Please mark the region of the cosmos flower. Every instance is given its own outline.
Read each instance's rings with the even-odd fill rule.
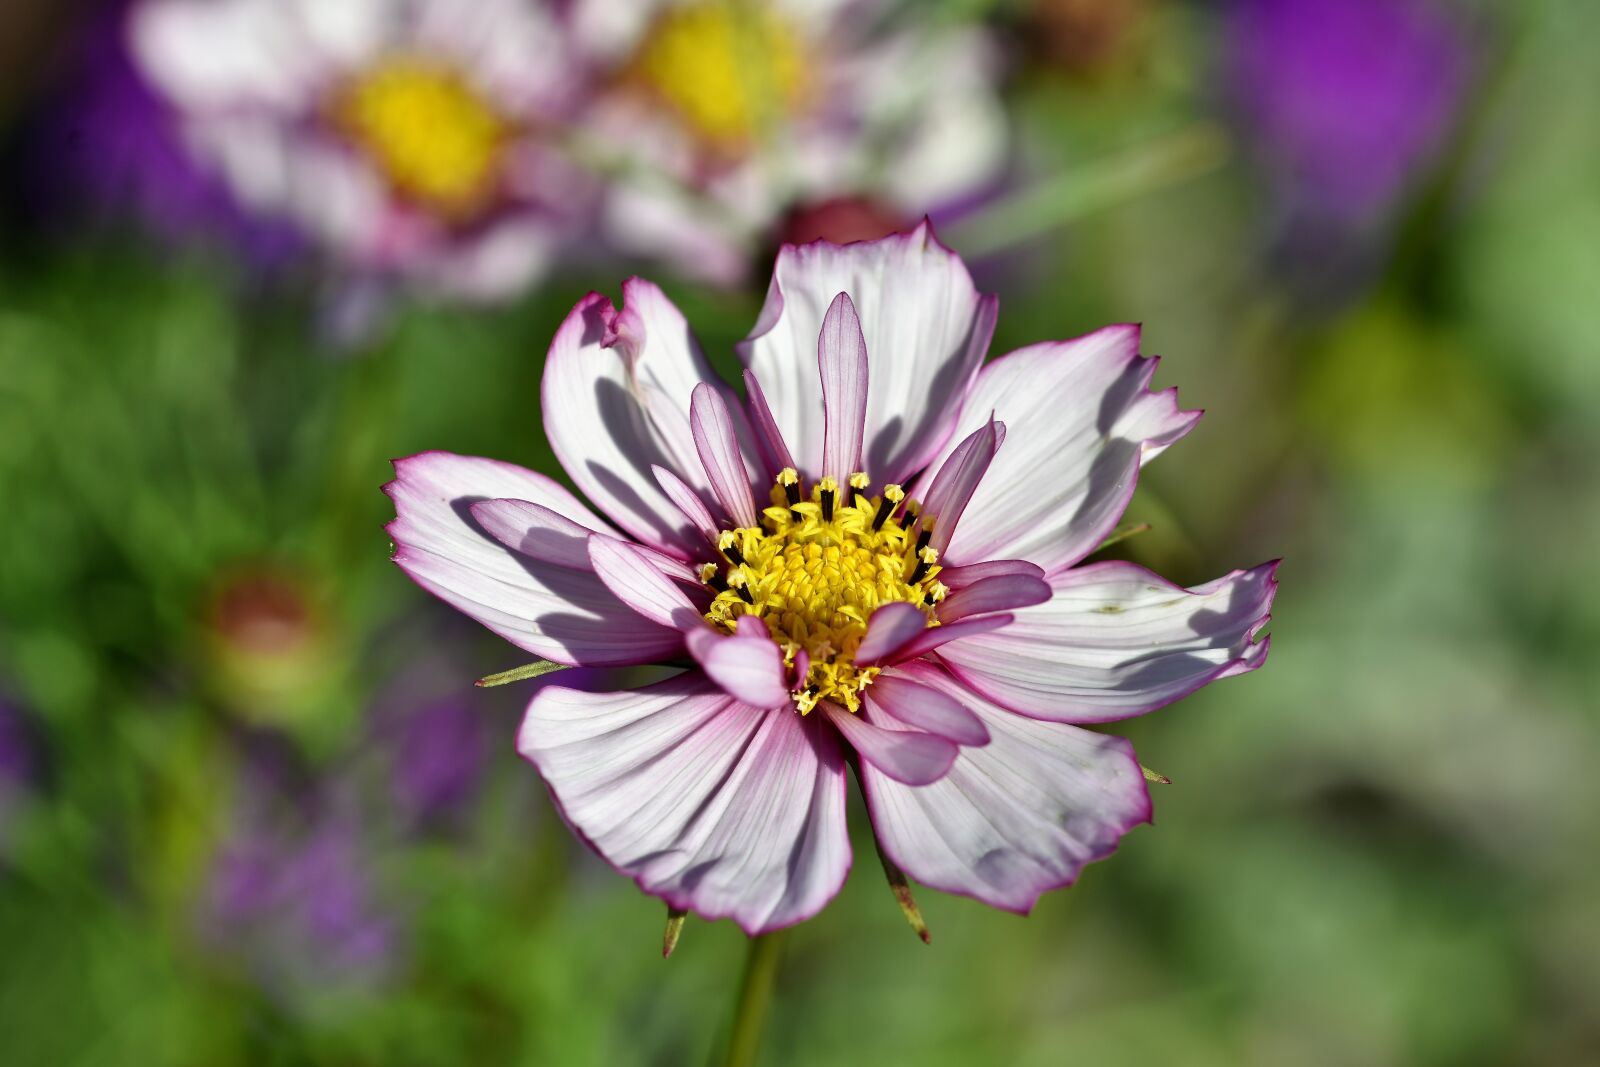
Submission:
[[[532,699],[518,740],[573,828],[614,866],[670,905],[765,932],[812,916],[839,890],[852,858],[845,823],[846,764],[855,764],[879,844],[894,863],[919,882],[1020,912],[1114,848],[1123,832],[1151,817],[1145,780],[1126,740],[1077,727],[1138,715],[1265,661],[1273,564],[1185,590],[1129,562],[1081,563],[1110,533],[1130,499],[1139,470],[1195,425],[1172,393],[1147,389],[1157,361],[1139,356],[1139,328],[1116,325],[1074,340],[1036,344],[984,364],[998,306],[924,224],[911,233],[853,245],[785,246],[754,330],[742,345],[745,401],[714,378],[683,316],[654,284],[629,279],[620,310],[599,293],[582,300],[556,333],[543,379],[543,425],[566,472],[599,513],[549,477],[502,462],[432,451],[396,462],[394,560],[419,584],[526,650],[564,664],[682,663],[682,673],[636,691],[590,693],[549,684]]]
[[[994,179],[1005,157],[1006,123],[994,89],[996,54],[987,36],[978,29],[894,11],[885,0],[773,0],[763,3],[730,3],[725,0],[582,0],[571,6],[574,38],[610,75],[585,116],[590,135],[621,173],[607,186],[603,222],[609,243],[628,252],[664,258],[681,271],[718,283],[743,279],[754,252],[776,246],[771,236],[789,211],[844,198],[862,199],[908,222],[981,190]]]
[[[188,149],[224,179],[239,202],[256,213],[290,221],[346,271],[359,277],[403,281],[433,293],[490,299],[515,292],[540,274],[582,196],[586,179],[542,135],[542,122],[571,111],[580,79],[548,5],[489,0],[466,5],[436,0],[147,0],[131,10],[128,26],[131,49],[142,74],[175,110]]]
[[[1437,0],[1233,0],[1227,16],[1226,57],[1230,89],[1274,167],[1280,172],[1300,208],[1343,218],[1361,217],[1387,207],[1439,145],[1466,89],[1471,63],[1463,28]]]

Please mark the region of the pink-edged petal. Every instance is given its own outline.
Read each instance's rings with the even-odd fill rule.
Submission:
[[[1013,574],[992,576],[963,587],[950,594],[938,605],[938,615],[942,623],[949,624],[965,618],[1031,606],[1045,602],[1052,596],[1052,589],[1044,579],[1030,575]]]
[[[995,322],[996,302],[978,293],[958,256],[938,242],[926,221],[909,233],[844,246],[823,242],[781,249],[764,306],[751,335],[739,346],[742,357],[766,387],[775,420],[801,472],[814,480],[822,471],[825,430],[824,410],[810,368],[828,307],[838,293],[849,292],[857,311],[871,362],[872,386],[866,409],[863,468],[878,482],[904,482],[933,456],[953,430],[952,412],[958,411],[986,350]]]
[[[682,635],[645,620],[621,603],[594,574],[546,563],[508,549],[482,528],[469,509],[485,499],[516,497],[544,506],[585,526],[601,524],[568,491],[549,478],[508,463],[432,451],[395,462],[396,478],[384,488],[394,501],[397,517],[386,528],[395,546],[394,561],[422,587],[520,647],[555,662],[596,666],[637,664],[661,660],[681,652]]]
[[[729,408],[718,387],[707,382],[693,389],[690,416],[693,440],[713,493],[735,525],[744,528],[757,526],[757,517],[750,476],[743,459]]]
[[[706,626],[702,615],[685,593],[657,569],[648,555],[637,546],[603,534],[591,534],[588,543],[590,561],[597,576],[624,605],[658,625],[686,633]]]
[[[879,843],[893,862],[917,881],[935,889],[970,896],[1009,911],[1027,913],[1043,892],[1072,883],[1085,864],[1109,856],[1124,833],[1152,817],[1147,787],[1128,741],[1059,723],[1042,722],[1010,713],[967,691],[941,671],[919,663],[908,675],[962,703],[983,721],[991,738],[986,746],[963,748],[946,777],[922,788],[905,786],[867,764],[862,767],[862,786]]]
[[[915,729],[943,737],[963,747],[988,744],[989,734],[981,719],[950,695],[917,682],[900,668],[888,668],[880,674],[864,694],[869,708]]]
[[[958,590],[991,577],[1011,575],[1018,575],[1044,578],[1045,571],[1035,564],[1022,560],[994,560],[976,564],[943,567],[939,575],[940,581],[952,590]]]
[[[661,489],[676,508],[711,545],[715,545],[720,532],[716,520],[698,493],[671,471],[660,466],[652,465],[652,473]]]
[[[991,420],[961,441],[939,469],[923,501],[922,515],[924,523],[932,522],[932,534],[928,546],[941,553],[945,550],[970,499],[995,457],[1004,433],[1004,425]]]
[[[593,694],[546,686],[531,702],[519,737],[519,751],[539,769],[567,820],[601,856],[647,892],[709,919],[730,917],[751,935],[797,923],[815,914],[839,891],[852,861],[845,821],[846,776],[835,732],[815,716],[750,708],[720,691],[696,671],[635,692]]]
[[[868,621],[867,631],[855,652],[855,662],[862,665],[872,665],[893,656],[903,647],[918,637],[928,625],[928,618],[916,605],[906,602],[891,602],[876,609]]]
[[[927,629],[893,652],[890,658],[894,663],[913,660],[953,642],[1005,628],[1012,623],[1014,616],[1008,613],[996,613],[962,620]]]
[[[822,702],[821,709],[863,761],[897,782],[914,786],[924,785],[937,781],[947,773],[958,755],[959,747],[949,740],[919,731],[887,728],[875,725],[830,702]]]
[[[1267,621],[1276,586],[1274,562],[1187,590],[1129,562],[1108,562],[1062,572],[1049,579],[1054,595],[1049,602],[1017,611],[1015,622],[1002,632],[977,636],[940,650],[939,656],[959,678],[994,701],[1026,715],[1062,722],[1104,722],[1143,714],[1187,695],[1211,681],[1257,669],[1265,660],[1270,642],[1255,639]]]
[[[611,531],[604,529],[596,530],[566,517],[547,507],[523,500],[501,498],[477,502],[471,506],[470,512],[486,532],[507,547],[532,559],[562,567],[593,572],[586,542],[590,534],[597,532],[611,536]],[[686,563],[661,551],[644,546],[634,546],[662,574],[676,581],[698,587],[702,584],[697,573]]]
[[[726,635],[713,631],[708,625],[686,633],[686,645],[691,655],[710,679],[731,696],[756,708],[775,709],[792,705],[782,650],[766,633],[756,633],[741,627],[738,634]]]
[[[856,308],[847,292],[840,292],[834,299],[824,318],[818,342],[818,357],[824,412],[824,435],[821,474],[834,478],[842,488],[851,474],[861,470],[864,428],[869,388],[868,352]]]
[[[975,492],[944,556],[953,565],[1005,557],[1030,560],[1051,573],[1076,563],[1095,549],[1115,526],[1132,495],[1140,465],[1183,436],[1200,415],[1179,410],[1173,389],[1154,394],[1147,389],[1157,361],[1139,357],[1139,329],[1135,326],[1112,326],[1072,341],[1044,343],[1017,350],[985,366],[973,386],[959,422],[958,434],[968,434],[994,417],[1006,422],[1010,435]]]
[[[748,416],[757,446],[767,467],[768,477],[774,479],[785,468],[796,468],[796,464],[773,417],[758,379],[754,373],[747,369],[743,373],[746,390]]]
[[[689,408],[695,387],[716,381],[681,313],[655,285],[634,277],[623,284],[624,304],[620,312],[601,294],[590,294],[574,308],[557,332],[549,352],[542,384],[542,407],[546,433],[559,460],[578,488],[633,538],[688,559],[702,549],[702,539],[675,508],[652,474],[652,465],[672,470],[695,490],[709,496],[711,488],[700,461],[690,424]]]
[[[591,533],[607,531],[585,525],[546,506],[519,499],[497,498],[473,503],[468,511],[485,532],[505,546],[535,560],[570,569],[591,571],[586,541]]]

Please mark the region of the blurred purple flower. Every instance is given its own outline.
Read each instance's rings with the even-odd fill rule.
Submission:
[[[243,211],[221,180],[198,166],[182,142],[175,115],[136,71],[123,41],[124,4],[118,4],[88,22],[71,53],[66,89],[35,137],[40,194],[59,205],[63,196],[86,202],[100,214],[129,215],[161,239],[172,242],[213,240],[239,250],[248,262],[257,267],[279,267],[295,257],[304,246],[291,227],[281,222]]]
[[[39,771],[38,749],[31,725],[16,705],[0,696],[0,846],[4,845],[16,813],[21,804],[34,785]]]
[[[1468,79],[1471,63],[1463,27],[1429,0],[1234,0],[1227,26],[1227,79],[1236,103],[1287,183],[1298,208],[1343,218],[1359,218],[1385,209],[1438,147],[1457,110]]]
[[[258,738],[246,749],[234,810],[203,887],[198,918],[203,938],[218,949],[238,958],[265,988],[282,995],[331,986],[370,984],[382,979],[394,963],[400,940],[399,921],[378,900],[362,822],[326,800],[282,747]]]
[[[393,789],[396,803],[416,824],[436,824],[457,818],[475,796],[490,756],[490,722],[481,709],[468,702],[463,694],[420,706],[404,714],[395,725]]]

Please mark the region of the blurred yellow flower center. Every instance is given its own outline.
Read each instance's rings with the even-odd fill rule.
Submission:
[[[489,195],[509,128],[504,119],[451,68],[425,59],[400,57],[383,61],[350,85],[337,105],[336,116],[343,127],[369,153],[396,191],[446,218],[457,219],[477,211]]]
[[[720,543],[726,565],[706,564],[701,577],[718,592],[706,616],[713,626],[731,634],[742,615],[762,618],[792,668],[803,651],[809,661],[805,677],[793,696],[800,712],[810,712],[820,700],[830,700],[853,712],[859,710],[861,693],[879,672],[878,667],[858,667],[853,660],[874,609],[899,600],[919,606],[935,626],[934,608],[947,592],[938,579],[937,556],[916,523],[915,506],[898,486],[886,486],[882,496],[866,497],[867,476],[856,474],[842,491],[832,478],[824,478],[804,500],[794,470],[784,470],[772,491],[773,506],[764,509],[759,526],[724,532]]]
[[[805,57],[791,25],[759,4],[728,1],[687,5],[665,13],[648,37],[636,60],[640,76],[702,139],[721,149],[737,149],[797,110],[806,94]]]

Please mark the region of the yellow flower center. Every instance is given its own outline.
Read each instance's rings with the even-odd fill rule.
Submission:
[[[793,28],[772,11],[748,2],[710,0],[673,9],[660,19],[640,50],[635,65],[641,79],[705,141],[722,150],[738,150],[800,107],[807,90],[806,61]]]
[[[762,618],[792,669],[803,651],[809,662],[805,677],[793,696],[800,712],[807,713],[821,700],[831,700],[853,712],[859,710],[861,693],[880,671],[877,666],[857,666],[854,659],[873,611],[898,600],[916,605],[938,626],[933,610],[947,592],[938,580],[937,554],[927,544],[930,533],[918,526],[915,502],[907,501],[900,486],[888,485],[881,496],[866,497],[867,476],[855,474],[843,492],[832,478],[823,478],[804,500],[794,470],[781,472],[759,526],[725,531],[720,542],[726,565],[706,564],[700,576],[718,592],[705,617],[714,627],[731,634],[742,615]]]
[[[480,210],[491,193],[510,125],[451,68],[428,59],[400,56],[382,61],[349,85],[335,105],[335,118],[376,163],[395,190],[447,219],[459,220]]]

